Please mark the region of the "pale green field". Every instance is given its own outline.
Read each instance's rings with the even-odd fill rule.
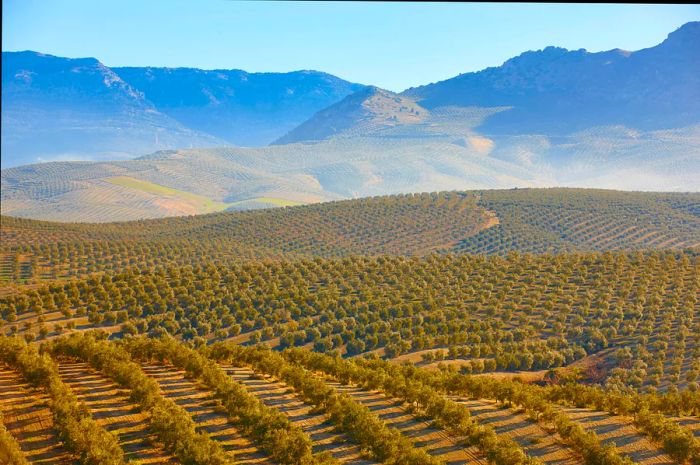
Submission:
[[[257,197],[227,204],[229,207],[234,206],[241,205],[246,203],[253,202],[268,204],[279,207],[290,206],[294,206],[303,205],[303,203],[296,201],[287,199],[271,197]]]
[[[192,204],[200,213],[204,213],[215,212],[224,210],[231,205],[229,204],[212,200],[206,197],[192,193],[175,189],[146,181],[126,176],[120,176],[104,179],[113,184],[138,190],[157,195],[174,197]]]
[[[231,207],[242,206],[251,203],[264,204],[276,207],[294,206],[303,205],[302,202],[276,197],[257,197],[229,203],[216,201],[200,195],[185,191],[176,189],[127,176],[118,176],[104,179],[109,183],[125,187],[160,196],[170,197],[178,201],[186,203],[197,211],[197,213],[209,213],[222,211]]]

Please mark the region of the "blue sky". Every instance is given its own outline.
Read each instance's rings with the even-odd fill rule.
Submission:
[[[515,4],[320,2],[241,2],[222,0],[118,0],[3,0],[3,50],[34,50],[61,56],[76,57],[94,56],[109,66],[187,66],[205,68],[237,68],[252,72],[309,69],[322,70],[352,81],[375,85],[395,91],[448,78],[458,74],[497,65],[517,54],[551,45],[595,51],[617,48],[635,50],[652,46],[662,41],[667,34],[686,22],[700,19],[700,5],[645,5]]]

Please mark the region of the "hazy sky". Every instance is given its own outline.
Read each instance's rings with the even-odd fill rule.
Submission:
[[[635,50],[656,45],[670,32],[686,22],[700,19],[700,5],[637,5],[409,3],[241,2],[221,0],[3,0],[2,50],[32,50],[68,57],[96,57],[109,66],[187,66],[205,68],[237,68],[252,72],[309,69],[322,70],[352,81],[375,85],[396,91],[496,65],[517,54],[551,45],[596,51],[618,48]]]

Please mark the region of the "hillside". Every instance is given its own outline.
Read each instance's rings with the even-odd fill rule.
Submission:
[[[116,67],[112,70],[139,91],[162,112],[190,128],[211,134],[235,146],[259,146],[266,145],[303,122],[317,111],[329,106],[363,87],[346,81],[329,74],[315,71],[298,71],[287,73],[250,73],[240,70],[204,70],[193,68],[160,68]]]
[[[128,460],[156,460],[160,463],[195,463],[205,465],[245,463],[296,465],[302,463],[318,465],[402,463],[441,465],[448,463],[509,465],[593,463],[593,457],[606,456],[606,463],[680,464],[697,460],[697,442],[689,428],[662,414],[673,411],[674,396],[628,394],[629,404],[616,405],[617,397],[598,389],[589,390],[591,397],[579,410],[568,407],[576,391],[525,385],[508,381],[491,381],[452,372],[435,373],[387,364],[377,360],[349,361],[299,350],[279,352],[224,343],[196,349],[169,339],[130,338],[119,343],[102,340],[99,334],[64,336],[42,346],[42,352],[16,338],[0,337],[3,385],[14,395],[2,399],[3,411],[7,412],[3,449],[17,458],[13,463],[27,463],[23,457],[39,458],[21,418],[24,411],[31,419],[45,418],[40,432],[55,448],[42,454],[61,464],[81,455],[110,457],[109,464],[122,465]],[[42,399],[47,407],[26,405],[27,396]],[[617,411],[612,416],[594,408],[594,402]],[[499,409],[495,418],[484,418],[484,412]],[[113,406],[108,417],[101,414],[105,405]],[[602,426],[589,420],[603,417]],[[692,406],[682,412],[696,412]]]
[[[199,265],[121,272],[34,289],[0,300],[3,333],[22,335],[22,339],[0,337],[0,360],[7,364],[0,381],[11,378],[16,389],[31,392],[27,381],[66,402],[65,388],[74,392],[92,410],[108,400],[139,416],[145,435],[159,438],[132,450],[122,435],[114,444],[138,455],[144,449],[160,456],[184,460],[190,450],[169,446],[167,425],[195,422],[211,434],[208,457],[222,449],[273,463],[289,445],[262,433],[273,424],[291,434],[313,434],[306,453],[322,453],[313,425],[324,424],[336,431],[330,450],[337,460],[378,462],[398,454],[426,454],[416,463],[485,463],[494,450],[508,451],[508,457],[530,455],[546,463],[575,462],[608,444],[618,446],[604,453],[636,463],[692,464],[698,449],[694,436],[700,399],[697,394],[698,348],[697,298],[700,273],[696,254],[671,252],[542,255],[393,257],[389,256],[245,263],[231,266]],[[24,405],[23,395],[2,399],[9,429],[22,438],[15,411]],[[416,363],[443,360],[454,368],[437,370],[385,362],[405,354],[418,357]],[[525,384],[498,374],[545,371],[545,386]],[[305,409],[304,421],[272,419],[289,402]],[[91,328],[102,329],[102,336],[62,335]],[[44,342],[43,359],[22,340]],[[88,379],[100,385],[100,396],[88,396]],[[504,418],[487,420],[483,415],[497,407]],[[186,430],[174,433],[178,443],[189,441]],[[514,422],[530,429],[507,434]],[[163,408],[169,400],[179,403],[185,410]],[[93,446],[106,448],[109,442],[101,439]],[[108,335],[122,342],[99,342]],[[48,404],[52,410],[63,404],[54,401]],[[378,429],[372,434],[360,435],[368,428]],[[110,426],[96,415],[97,425]],[[111,416],[124,416],[112,407]],[[375,357],[353,357],[368,352]]]
[[[529,51],[507,61],[501,66],[464,74],[444,81],[406,90],[403,94],[429,110],[447,105],[512,108],[488,119],[480,130],[486,134],[533,134],[562,135],[598,126],[621,125],[638,130],[647,131],[684,127],[700,123],[700,51],[696,45],[700,39],[700,22],[691,22],[672,32],[664,42],[651,48],[632,52],[617,49],[603,52],[591,53],[583,49],[574,51],[551,46],[539,51]]]
[[[202,256],[215,263],[228,264],[251,259],[281,259],[385,254],[422,256],[434,252],[505,254],[511,251],[532,253],[591,252],[600,251],[698,248],[700,244],[700,194],[668,194],[566,189],[518,189],[514,190],[412,194],[323,203],[308,206],[204,215],[122,223],[84,224],[41,222],[3,216],[1,229],[0,278],[8,285],[27,284],[106,271],[116,272],[126,266],[148,267],[175,264],[198,264]]]
[[[640,190],[695,191],[697,174],[700,170],[700,125],[690,128],[645,133],[620,127],[585,131],[564,137],[525,136],[485,137],[473,128],[499,109],[455,108],[433,109],[422,121],[399,125],[381,124],[353,125],[329,139],[257,148],[222,148],[163,151],[134,160],[95,163],[83,162],[52,163],[4,169],[1,176],[0,207],[2,214],[43,220],[91,222],[121,221],[255,208],[305,204],[323,201],[421,191],[488,189],[562,186]]]
[[[80,457],[103,456],[109,465],[125,465],[130,459],[153,463],[325,465],[399,463],[427,465],[545,465],[604,464],[687,465],[700,460],[699,393],[700,194],[638,193],[576,189],[516,189],[511,190],[398,195],[294,207],[105,224],[55,223],[1,216],[0,381],[0,451],[13,462],[89,463]]]
[[[349,95],[341,101],[319,112],[289,133],[275,141],[275,144],[318,141],[342,134],[346,131],[357,131],[413,124],[423,121],[427,117],[428,111],[415,104],[412,100],[399,95],[376,87],[369,86],[364,89]]]
[[[134,160],[106,163],[50,163],[2,170],[1,214],[56,221],[102,222],[195,214],[228,209],[245,209],[408,192],[476,188],[528,187],[552,183],[543,180],[529,169],[510,162],[483,156],[489,144],[476,137],[458,140],[449,135],[421,135],[388,141],[382,136],[336,138],[316,144],[291,144],[249,149],[240,148],[196,149],[160,152]],[[467,127],[480,117],[478,112],[459,126]]]

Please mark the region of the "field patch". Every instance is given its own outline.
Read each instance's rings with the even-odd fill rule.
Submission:
[[[200,195],[141,180],[127,176],[119,176],[104,179],[108,182],[112,184],[137,190],[159,196],[170,197],[167,202],[159,206],[176,211],[182,211],[186,214],[201,213],[210,213],[224,210],[231,205],[223,202],[219,202]]]
[[[276,197],[254,197],[256,198],[247,199],[234,202],[227,204],[227,208],[234,209],[256,208],[267,207],[274,207],[297,206],[305,204],[302,202]]]

